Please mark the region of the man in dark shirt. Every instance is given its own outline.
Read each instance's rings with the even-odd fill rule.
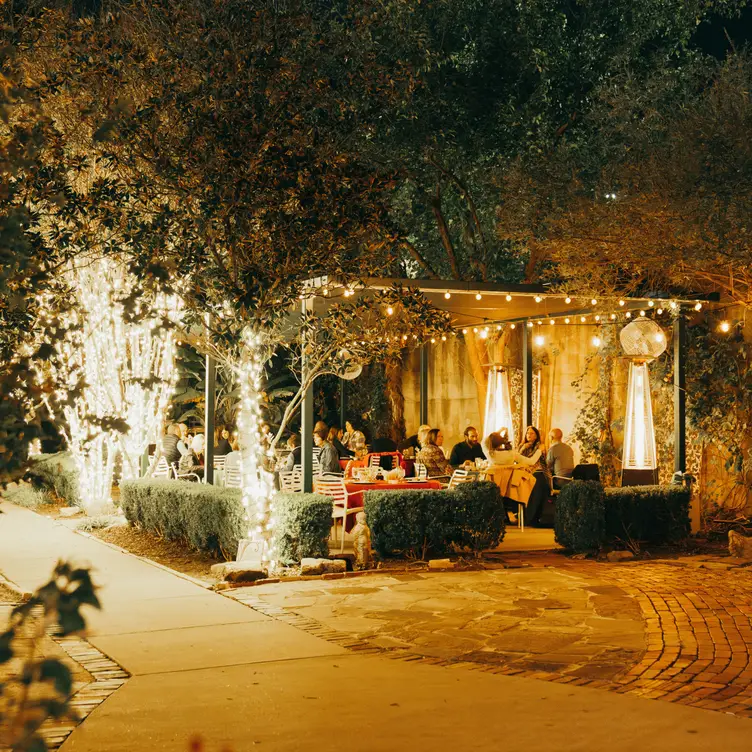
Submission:
[[[469,426],[464,430],[464,441],[457,443],[453,448],[449,460],[449,464],[454,467],[460,467],[468,462],[474,465],[476,459],[485,459],[485,455],[479,441],[479,437],[476,428]]]
[[[176,424],[171,424],[167,429],[166,433],[161,440],[160,455],[165,457],[166,461],[171,465],[178,462],[181,458],[181,454],[177,447],[179,440],[178,430]]]

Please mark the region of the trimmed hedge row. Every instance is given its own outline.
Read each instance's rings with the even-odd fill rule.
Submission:
[[[26,477],[35,488],[53,492],[71,506],[81,506],[82,502],[79,490],[78,473],[73,456],[68,452],[61,452],[53,454],[43,454],[32,456],[30,460],[30,465],[26,472]]]
[[[476,553],[496,546],[504,539],[506,514],[498,486],[489,480],[462,484],[452,491],[434,490],[366,491],[364,505],[374,549],[383,558],[394,555],[405,555],[424,560],[430,554],[436,556],[460,549],[469,549]]]
[[[171,540],[185,541],[193,548],[229,558],[235,558],[239,542],[247,533],[248,527],[239,489],[218,487],[185,481],[158,479],[143,479],[121,482],[120,489],[122,510],[129,522]],[[288,564],[308,556],[323,557],[328,555],[327,541],[330,532],[332,508],[331,499],[313,494],[279,494],[272,499],[273,511],[276,521],[274,542],[282,562]]]
[[[326,496],[309,493],[279,493],[272,500],[273,515],[276,521],[273,543],[280,562],[287,565],[301,560],[306,557],[327,558],[329,554],[328,541],[332,524],[332,499]]]
[[[600,483],[589,481],[573,481],[565,486],[556,499],[555,537],[557,542],[569,550],[583,552],[632,540],[655,544],[675,543],[690,535],[689,505],[691,492],[684,486],[640,486],[603,489]]]

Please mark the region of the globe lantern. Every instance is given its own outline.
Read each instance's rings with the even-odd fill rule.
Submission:
[[[668,340],[661,327],[653,319],[641,318],[625,326],[620,333],[620,342],[625,355],[630,358],[622,466],[622,485],[632,485],[653,484],[657,482],[657,455],[648,367],[648,363],[665,352]]]

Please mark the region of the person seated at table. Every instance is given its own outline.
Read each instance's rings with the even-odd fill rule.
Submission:
[[[328,430],[322,429],[313,433],[313,439],[316,446],[321,450],[319,456],[320,474],[341,474],[341,469],[339,463],[339,458],[336,450],[332,444],[327,440]]]
[[[397,443],[389,437],[380,436],[372,440],[371,449],[372,453],[378,453],[397,452]]]
[[[508,433],[506,428],[502,428],[499,432],[493,432],[486,437],[483,442],[483,447],[490,466],[509,466],[513,464],[518,454],[513,449],[508,437]]]
[[[204,446],[202,434],[198,434],[193,439],[188,451],[181,456],[178,466],[178,476],[194,474],[201,478],[203,477],[204,469],[200,459],[203,455]]]
[[[472,426],[467,426],[464,432],[464,440],[455,444],[451,452],[449,460],[449,464],[454,467],[468,466],[475,467],[475,459],[485,459],[486,457],[483,448],[480,444],[477,429]]]
[[[301,465],[301,454],[302,450],[300,444],[300,436],[297,434],[292,434],[287,441],[287,447],[291,450],[285,459],[284,466],[280,469],[287,471],[292,471],[296,465]]]
[[[422,444],[422,448],[418,453],[416,458],[417,462],[424,464],[429,477],[449,476],[451,469],[447,460],[441,447],[443,443],[443,435],[440,429],[432,428],[425,433],[425,440]]]
[[[572,447],[563,442],[563,432],[558,428],[553,428],[549,435],[551,442],[546,458],[546,464],[553,477],[553,487],[556,489],[561,489],[566,482],[563,478],[571,478],[575,466],[574,459],[574,455]]]
[[[182,456],[190,452],[191,440],[187,424],[181,423],[176,425],[178,439],[177,448],[181,456]]]
[[[551,479],[550,472],[546,464],[546,458],[545,447],[541,442],[539,430],[533,426],[528,426],[525,431],[524,441],[520,444],[515,461],[520,464],[526,466],[533,474],[535,478],[535,484],[529,498],[525,511],[525,524],[531,526],[537,526],[544,505],[550,494],[551,488]]]
[[[365,434],[361,430],[356,430],[350,421],[345,421],[345,432],[341,440],[345,447],[347,447],[350,451],[354,451],[354,448],[357,443],[361,442],[365,444],[366,442]]]
[[[409,437],[400,443],[398,445],[398,450],[404,453],[408,456],[413,455],[419,451],[421,447],[420,441],[419,439],[422,432],[425,433],[431,429],[431,425],[422,424],[415,435]]]
[[[339,427],[334,425],[329,428],[327,439],[335,448],[337,450],[338,456],[341,459],[349,458],[351,456],[351,452],[344,445],[341,440],[341,438],[344,434],[343,430]]]
[[[179,462],[181,455],[178,446],[180,440],[178,424],[172,424],[167,427],[166,434],[161,438],[159,448],[159,453],[157,461],[163,456],[169,465]]]
[[[230,453],[232,450],[230,442],[230,431],[225,427],[219,432],[219,439],[214,448],[214,456],[224,456]]]
[[[368,466],[368,461],[369,453],[367,448],[365,442],[361,442],[356,444],[354,452],[356,456],[348,462],[344,472],[345,478],[353,478],[353,470],[356,468],[364,468]]]
[[[314,432],[321,430],[327,431],[328,434],[329,427],[323,420],[319,420],[315,423],[314,428]]]

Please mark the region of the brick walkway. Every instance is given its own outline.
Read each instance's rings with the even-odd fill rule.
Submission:
[[[377,652],[398,659],[465,668],[601,689],[693,706],[752,718],[752,570],[725,565],[691,562],[614,564],[556,559],[538,559],[527,572],[531,574],[545,565],[549,572],[572,576],[594,584],[590,589],[597,593],[605,583],[631,597],[639,605],[644,625],[645,651],[609,649],[608,658],[590,651],[583,663],[555,664],[561,658],[549,650],[546,660],[534,651],[522,657],[503,648],[494,654],[454,642],[447,636],[444,653],[431,655],[423,648],[425,633],[406,647],[383,647],[388,629],[378,629],[375,635],[356,633],[361,627],[350,624],[381,616],[368,601],[348,608],[332,605],[337,597],[347,598],[344,582],[317,582],[314,590],[291,583],[238,590],[227,594],[266,614],[356,651]],[[432,629],[433,648],[450,632],[439,621],[451,623],[453,614],[435,613],[436,625],[418,624],[418,629]],[[358,589],[367,598],[381,598],[380,574],[373,577],[379,596],[367,595],[369,577],[360,580]],[[411,616],[412,603],[402,613],[388,612],[384,616],[400,621]],[[574,622],[551,627],[551,633],[571,634]],[[423,575],[427,588],[435,587],[441,575]],[[467,572],[445,576],[463,578],[479,574]],[[575,651],[565,646],[560,649],[563,654]],[[488,580],[498,583],[498,571]],[[518,570],[509,579],[522,576]]]

